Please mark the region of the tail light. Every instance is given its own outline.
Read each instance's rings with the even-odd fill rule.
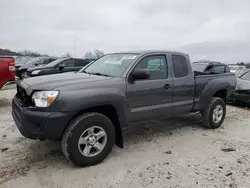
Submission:
[[[15,70],[15,65],[14,61],[10,62],[9,63],[9,70],[10,72],[14,72]]]

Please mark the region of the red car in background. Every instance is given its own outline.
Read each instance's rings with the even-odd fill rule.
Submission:
[[[6,89],[10,87],[11,85],[11,84],[15,83],[15,73],[16,75],[15,68],[15,59],[12,57],[0,57],[0,89]]]

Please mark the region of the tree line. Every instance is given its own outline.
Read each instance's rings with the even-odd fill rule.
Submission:
[[[28,56],[33,57],[46,56],[50,56],[46,54],[41,54],[37,52],[29,51],[31,50],[26,50],[19,52],[15,52],[8,49],[1,49],[0,47],[0,56]],[[104,55],[104,52],[98,49],[90,51],[87,51],[83,57],[83,58],[88,59],[97,59]],[[237,61],[236,65],[245,66],[246,68],[250,68],[250,63],[238,62]],[[68,52],[61,56],[62,57],[72,57],[72,55]],[[205,61],[209,61],[209,62],[211,61],[207,60]]]
[[[35,52],[28,50],[23,51],[19,52],[15,52],[8,49],[1,49],[0,47],[0,56],[26,56],[35,57],[46,56],[50,56],[46,54],[41,54],[37,52]],[[98,49],[95,50],[86,52],[83,58],[88,59],[97,59],[104,55],[104,52]],[[68,52],[61,56],[64,57],[72,57],[72,55]]]

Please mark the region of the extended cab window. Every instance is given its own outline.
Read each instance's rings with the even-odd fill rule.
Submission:
[[[154,56],[149,56],[142,59],[137,65],[135,69],[147,69],[150,75],[150,80],[162,79],[167,78],[167,64],[165,56],[161,55],[156,55]]]
[[[70,60],[66,60],[60,64],[63,66],[66,67],[74,67],[75,65],[75,60],[73,59],[68,59]]]
[[[185,57],[180,55],[172,55],[171,57],[173,65],[174,75],[177,78],[184,77],[188,75],[188,65],[187,61]]]

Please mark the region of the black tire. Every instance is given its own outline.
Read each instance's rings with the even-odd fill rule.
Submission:
[[[28,74],[26,72],[28,71],[24,70],[20,72],[19,78],[22,79],[26,78],[25,75],[26,74]]]
[[[91,166],[99,163],[103,161],[108,155],[111,151],[114,145],[115,141],[115,131],[114,126],[111,120],[107,117],[99,113],[87,113],[81,115],[77,117],[69,123],[69,124],[63,135],[62,142],[62,150],[66,158],[72,163],[77,166],[83,167],[87,166]],[[78,141],[83,132],[93,126],[98,126],[102,128],[105,132],[107,136],[107,140],[103,150],[98,154],[95,156],[91,157],[87,157],[81,154],[81,153],[78,148]]]
[[[204,111],[202,115],[203,117],[203,122],[204,126],[210,129],[215,129],[220,127],[224,121],[226,113],[226,105],[223,99],[217,97],[213,97],[210,103]],[[221,105],[223,110],[223,112],[221,120],[219,122],[215,122],[213,119],[213,113],[217,105]]]

